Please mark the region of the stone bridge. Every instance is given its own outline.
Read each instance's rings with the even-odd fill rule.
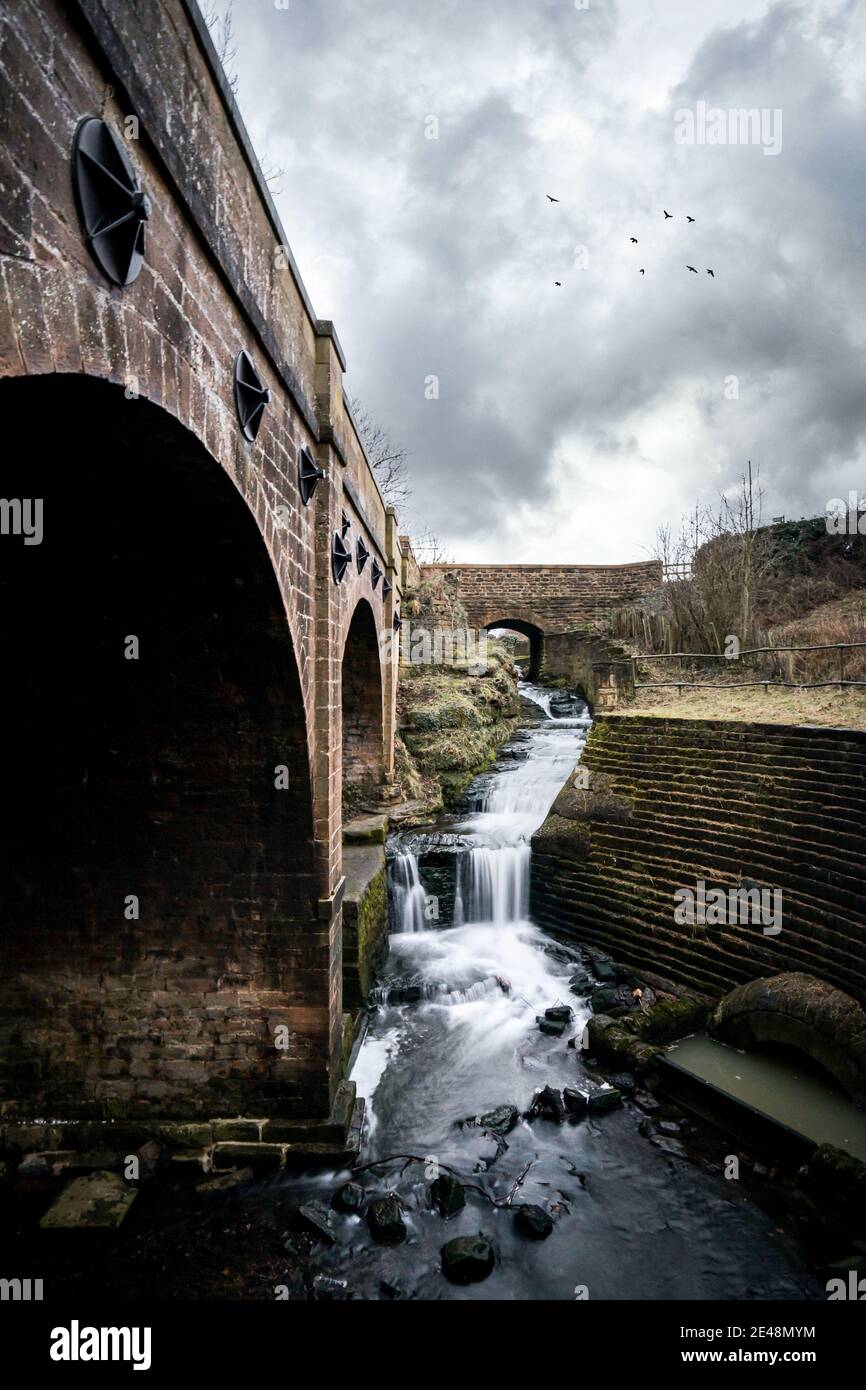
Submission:
[[[530,638],[530,673],[537,678],[543,667],[548,674],[577,678],[582,674],[574,657],[587,632],[602,620],[611,607],[633,601],[657,588],[662,583],[662,566],[657,560],[620,565],[492,565],[442,564],[422,565],[423,575],[441,574],[464,604],[471,628],[509,628]]]
[[[0,14],[0,68],[5,136],[0,151],[0,402],[7,428],[0,541],[0,633],[7,658],[4,787],[9,814],[0,978],[0,1115],[6,1136],[46,1117],[70,1126],[120,1125],[231,1144],[253,1139],[275,1164],[295,1145],[321,1155],[345,1148],[353,1111],[352,1087],[345,1085],[344,940],[359,938],[357,904],[345,887],[342,808],[347,783],[367,799],[390,795],[398,676],[382,639],[398,625],[406,569],[393,512],[384,505],[343,394],[344,357],[332,322],[317,319],[204,23],[193,1],[19,0]],[[448,566],[476,626],[509,625],[549,643],[611,603],[642,594],[658,580],[652,564],[618,567]],[[357,1007],[358,961],[348,974]]]
[[[352,1107],[343,1078],[341,793],[347,780],[380,790],[392,777],[396,670],[380,661],[380,636],[396,623],[402,594],[395,517],[384,505],[342,393],[345,362],[333,324],[316,317],[199,11],[187,0],[132,5],[126,0],[21,0],[0,16],[3,118],[0,233],[0,398],[6,423],[0,621],[7,662],[4,786],[8,817],[0,992],[0,1114],[7,1123],[44,1118],[81,1121],[232,1120],[230,1137],[342,1144]]]

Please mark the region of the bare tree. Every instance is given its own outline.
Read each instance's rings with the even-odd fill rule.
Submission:
[[[446,552],[438,536],[429,529],[418,536],[413,535],[410,537],[412,548],[417,560],[422,564],[453,563],[453,556]]]
[[[235,66],[237,51],[234,39],[233,22],[233,0],[228,0],[221,11],[214,0],[208,0],[203,17],[208,28],[213,30],[215,44],[220,62],[232,93],[237,97],[238,85],[238,76]]]
[[[407,450],[395,443],[385,428],[373,418],[368,410],[358,398],[350,397],[349,402],[357,429],[386,505],[395,508],[398,512],[405,507],[411,494]]]
[[[209,0],[202,13],[207,27],[213,31],[215,47],[228,84],[234,97],[238,98],[239,77],[236,69],[237,51],[234,32],[233,0],[227,0],[221,11],[215,0]],[[266,154],[259,162],[262,175],[270,188],[277,195],[282,192],[279,182],[286,172],[281,165],[274,164]]]

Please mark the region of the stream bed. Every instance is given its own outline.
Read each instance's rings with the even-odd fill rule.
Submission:
[[[723,1178],[724,1158],[731,1146],[722,1135],[694,1135],[697,1125],[640,1091],[615,1110],[578,1119],[520,1118],[507,1133],[466,1121],[510,1105],[524,1118],[538,1089],[598,1085],[578,1047],[568,1047],[590,1016],[586,998],[568,982],[588,961],[579,948],[556,941],[528,920],[530,840],[578,757],[591,722],[585,705],[536,685],[520,682],[524,713],[516,738],[502,751],[496,769],[473,783],[464,810],[422,831],[406,832],[389,844],[393,926],[387,962],[352,1075],[367,1105],[363,1149],[356,1174],[321,1174],[290,1180],[299,1201],[329,1202],[336,1189],[354,1175],[370,1198],[397,1194],[408,1235],[397,1245],[375,1243],[363,1215],[332,1215],[332,1243],[315,1246],[312,1266],[337,1297],[536,1299],[799,1299],[822,1296],[794,1234],[749,1197],[745,1184]],[[479,1233],[493,1245],[496,1266],[484,1281],[460,1287],[443,1278],[440,1251],[446,1240]],[[430,1187],[437,1174],[453,1171],[465,1185],[465,1206],[447,1219],[431,1206]],[[515,1208],[528,1202],[544,1208],[554,1223],[548,1239],[529,1240],[515,1229]],[[574,1014],[562,1036],[547,1036],[537,1025],[546,1008],[568,1004]],[[703,1158],[689,1151],[689,1136],[703,1143]],[[430,856],[439,867],[427,877],[424,864]]]

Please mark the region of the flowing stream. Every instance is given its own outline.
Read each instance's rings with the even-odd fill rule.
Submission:
[[[507,1103],[525,1113],[537,1088],[579,1085],[588,1079],[580,1050],[566,1046],[590,1016],[586,1001],[568,985],[581,959],[579,949],[556,942],[529,920],[530,841],[580,754],[591,721],[584,704],[521,681],[524,715],[517,736],[491,773],[477,779],[466,802],[474,809],[443,819],[428,833],[408,833],[391,846],[391,952],[352,1077],[368,1105],[361,1165],[392,1155],[417,1156],[363,1171],[360,1178],[373,1194],[399,1193],[409,1234],[401,1246],[376,1246],[361,1217],[339,1216],[336,1242],[317,1258],[322,1273],[344,1280],[353,1297],[381,1298],[382,1279],[397,1280],[402,1298],[562,1299],[797,1298],[815,1296],[808,1271],[795,1241],[719,1172],[730,1143],[717,1136],[716,1172],[693,1161],[673,1132],[640,1133],[657,1104],[647,1096],[608,1114],[558,1125],[550,1119],[520,1120],[501,1146],[483,1126],[458,1123]],[[495,1245],[497,1264],[485,1282],[455,1289],[441,1275],[439,1252],[446,1239],[481,1231]],[[429,1187],[438,1165],[449,1166],[481,1191],[468,1191],[466,1207],[447,1221],[430,1208]],[[544,1242],[529,1242],[514,1231],[514,1210],[494,1207],[482,1194],[501,1199],[514,1191],[514,1201],[543,1205],[555,1219],[554,1233]],[[536,1022],[547,1007],[568,1003],[575,1015],[563,1038],[544,1035]],[[347,1174],[305,1178],[305,1191],[326,1200]],[[438,868],[425,884],[425,863],[432,848]]]

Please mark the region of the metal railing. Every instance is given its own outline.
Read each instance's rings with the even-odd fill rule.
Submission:
[[[712,689],[730,689],[763,686],[766,692],[769,687],[799,689],[866,687],[866,681],[846,680],[844,673],[845,651],[853,649],[866,648],[866,641],[781,647],[768,646],[742,650],[736,656],[717,653],[676,652],[672,653],[645,653],[631,657],[634,688],[677,688],[680,695],[683,688]],[[839,675],[838,679],[813,682],[793,682],[774,680],[743,681],[722,683],[677,681],[661,682],[638,682],[637,677],[637,662],[643,660],[673,660],[677,659],[738,661],[745,657],[759,655],[828,650],[839,650]]]

